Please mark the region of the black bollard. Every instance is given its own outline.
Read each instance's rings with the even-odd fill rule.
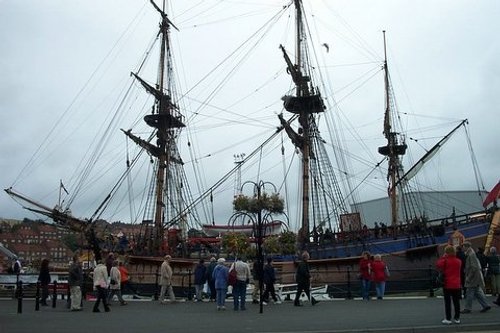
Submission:
[[[67,297],[66,308],[69,309],[71,308],[71,291],[69,283],[66,285],[67,289],[66,291]]]
[[[19,280],[17,283],[17,289],[16,291],[18,303],[17,301],[17,313],[20,314],[22,313],[22,309],[23,293],[23,282]]]
[[[188,300],[191,301],[192,299],[192,290],[191,277],[192,273],[190,268],[188,271]]]
[[[154,300],[156,300],[156,302],[159,298],[159,292],[158,290],[159,286],[158,282],[159,278],[159,269],[158,267],[155,276],[155,285]]]
[[[57,294],[57,282],[55,279],[53,282],[53,293],[52,304],[52,308],[56,308]]]
[[[36,286],[35,303],[35,311],[39,311],[40,309],[40,282],[37,282]]]
[[[434,297],[435,296],[434,291],[434,283],[433,279],[434,273],[433,266],[431,265],[429,265],[429,295],[430,297]]]
[[[351,282],[351,274],[349,266],[347,269],[347,299],[352,299]]]

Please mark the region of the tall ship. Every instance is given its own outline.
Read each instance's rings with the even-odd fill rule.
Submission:
[[[136,274],[148,274],[153,279],[165,254],[172,255],[178,285],[184,283],[199,258],[244,255],[262,264],[264,256],[274,256],[279,268],[281,283],[293,283],[294,261],[302,251],[309,251],[317,285],[350,279],[347,272],[355,270],[362,251],[382,254],[389,265],[403,272],[407,267],[427,269],[449,242],[458,245],[466,239],[485,248],[498,244],[496,226],[500,217],[496,209],[497,194],[487,198],[478,167],[474,165],[479,201],[485,204],[485,209],[469,212],[456,211],[451,206],[446,216],[430,218],[422,203],[418,185],[414,185],[418,175],[461,129],[466,133],[467,120],[461,120],[409,167],[402,162],[411,148],[406,135],[400,127],[402,113],[398,112],[389,72],[384,32],[384,58],[377,67],[383,78],[385,109],[366,111],[383,113],[379,126],[385,142],[376,148],[379,156],[374,163],[363,160],[364,170],[358,171],[352,159],[362,160],[345,144],[345,132],[335,118],[344,116],[318,65],[319,52],[330,55],[329,43],[319,43],[320,49],[314,49],[303,0],[287,1],[260,27],[206,73],[190,73],[201,78],[183,92],[175,68],[181,61],[194,57],[175,58],[175,39],[183,29],[174,16],[168,14],[169,3],[150,0],[148,8],[159,16],[159,27],[138,66],[131,73],[120,100],[94,138],[89,139],[90,145],[69,183],[60,182],[56,204],[43,204],[18,190],[14,184],[4,190],[30,211],[50,219],[56,224],[79,232],[97,261],[107,252],[116,251],[116,243],[106,241],[108,232],[104,223],[118,220],[134,226],[134,233],[120,250]],[[279,53],[283,63],[276,75],[257,88],[249,75],[262,75],[250,70],[236,86],[230,84],[252,52],[262,46],[263,40],[280,20],[293,17],[292,38],[275,44],[275,49],[265,51],[268,57]],[[390,220],[371,223],[370,217],[360,210],[360,197],[375,172],[387,181],[386,190],[389,200]],[[263,107],[265,118],[254,117],[260,96],[245,92],[271,92],[274,97],[265,96],[272,107]],[[74,209],[80,199],[94,206],[87,217],[75,217]],[[243,123],[251,128],[263,128],[262,132],[218,129],[222,123],[236,124]],[[209,170],[202,165],[204,159],[216,160]],[[216,106],[226,98],[232,98],[230,106]],[[219,153],[232,150],[234,161]],[[203,139],[197,136],[204,127],[209,132]],[[120,165],[110,157],[124,157],[125,161]],[[207,55],[216,48],[212,45],[203,49]],[[246,98],[250,100],[249,106],[239,107]],[[209,173],[218,177],[208,182],[206,178]],[[246,246],[240,247],[236,243],[240,238]],[[128,220],[121,218],[128,211]],[[267,67],[260,61],[263,72]]]

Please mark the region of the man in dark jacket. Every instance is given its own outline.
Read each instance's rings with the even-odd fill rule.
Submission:
[[[302,255],[302,261],[298,263],[297,270],[295,275],[295,279],[297,284],[297,290],[294,302],[294,306],[302,306],[300,303],[300,296],[302,292],[305,292],[308,298],[313,306],[319,302],[313,298],[310,294],[310,287],[311,277],[308,264],[309,256],[308,252],[304,251]]]
[[[68,273],[69,273],[68,279],[68,283],[70,287],[70,293],[71,305],[70,307],[71,311],[78,311],[82,310],[81,304],[82,302],[82,298],[81,287],[83,280],[83,272],[80,261],[78,255],[74,255],[72,264],[70,265]]]
[[[215,301],[216,297],[215,279],[213,277],[213,272],[217,264],[215,257],[212,257],[209,264],[207,268],[207,280],[210,291],[210,296],[209,300],[211,301]]]
[[[269,295],[270,293],[272,298],[274,302],[274,303],[279,304],[282,302],[277,298],[275,291],[274,284],[276,280],[275,268],[273,267],[272,262],[272,258],[268,258],[267,263],[264,268],[263,279],[263,280],[265,287],[265,291],[263,297],[263,302],[264,306],[269,300]]]
[[[202,293],[204,285],[206,281],[206,275],[207,269],[204,263],[204,259],[200,259],[200,260],[194,271],[194,280],[196,295],[196,302],[201,302],[202,300]]]

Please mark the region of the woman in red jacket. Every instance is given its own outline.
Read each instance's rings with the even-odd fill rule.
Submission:
[[[437,269],[444,273],[444,283],[443,290],[445,306],[445,314],[446,318],[442,321],[443,324],[448,325],[452,324],[451,317],[451,300],[453,300],[454,312],[454,322],[459,325],[460,321],[460,308],[461,286],[461,267],[462,263],[461,260],[456,257],[456,252],[453,245],[446,246],[444,255],[437,261],[436,265]]]
[[[370,253],[367,251],[363,251],[359,264],[359,276],[361,283],[361,293],[364,300],[369,300],[369,294],[371,283],[371,273],[372,275],[371,267],[372,259]]]
[[[388,270],[384,261],[383,262],[380,254],[376,254],[372,263],[371,262],[372,279],[375,284],[375,287],[377,295],[377,299],[382,300],[385,293],[385,289],[386,279],[388,275]]]

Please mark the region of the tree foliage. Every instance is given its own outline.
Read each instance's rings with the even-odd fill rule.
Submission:
[[[267,237],[264,241],[263,246],[264,250],[268,255],[272,254],[276,254],[287,255],[295,254],[296,240],[296,236],[293,232],[289,231],[284,231],[279,235],[275,235]]]
[[[280,235],[279,239],[281,251],[282,254],[286,255],[291,254],[295,254],[296,245],[297,239],[297,235],[294,233],[290,231],[285,231]]]
[[[243,255],[247,255],[250,247],[249,237],[242,233],[231,232],[223,235],[222,238],[222,246],[229,254],[233,254],[234,256]]]

